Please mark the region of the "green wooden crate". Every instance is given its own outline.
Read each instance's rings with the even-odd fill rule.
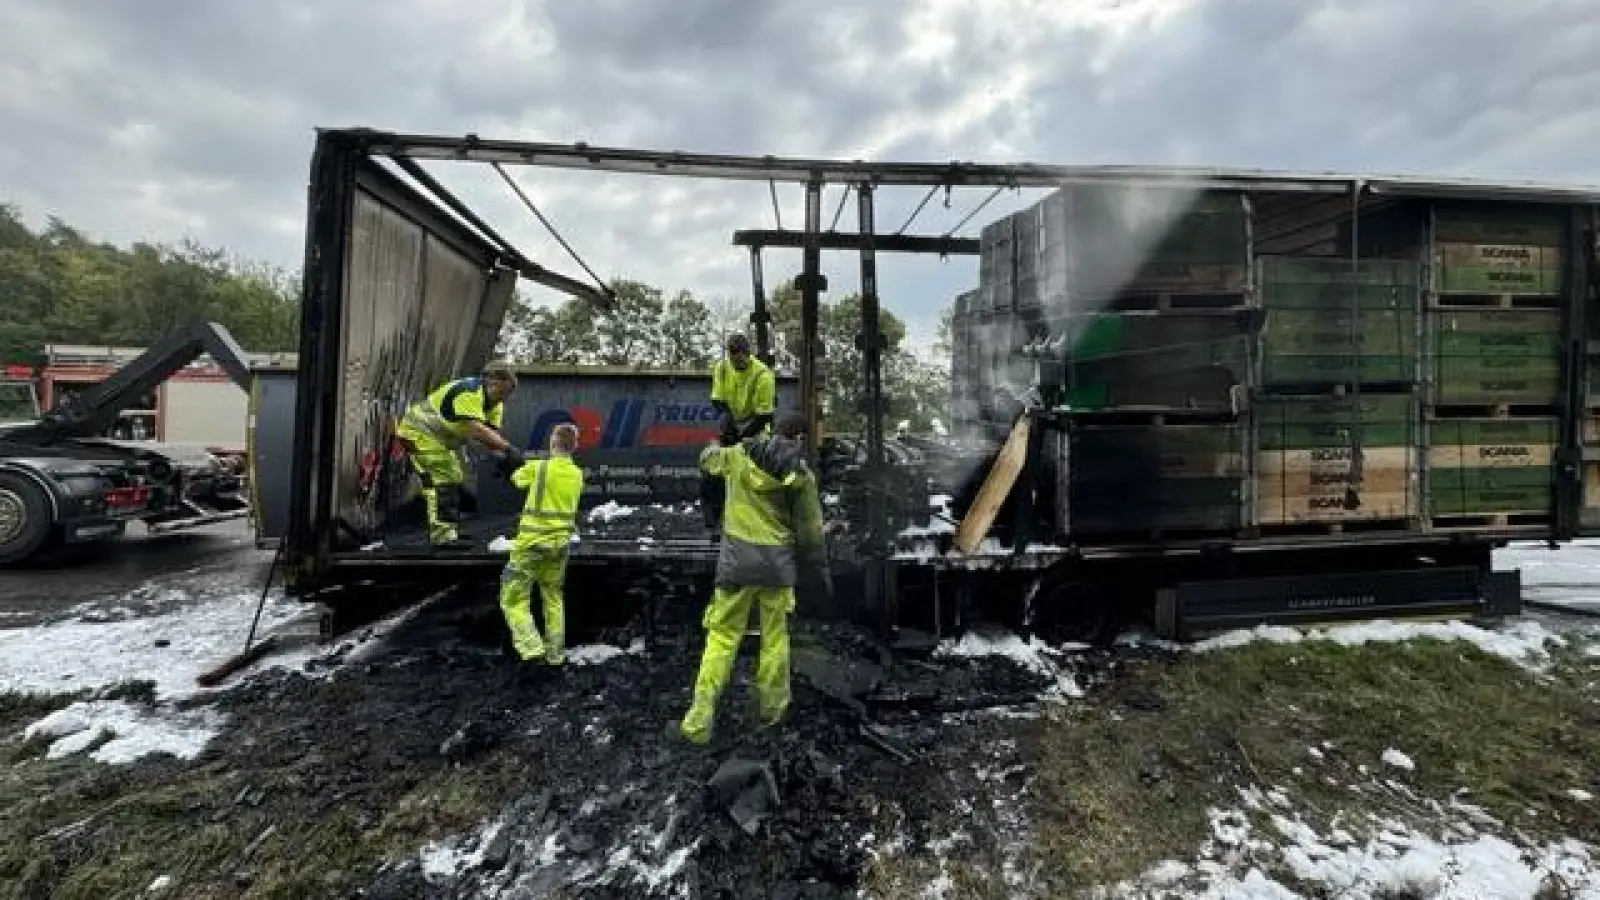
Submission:
[[[1480,333],[1501,334],[1559,335],[1561,328],[1561,311],[1554,309],[1441,309],[1431,311],[1429,315],[1430,326],[1440,341],[1447,335]]]
[[[1357,352],[1367,355],[1408,356],[1415,352],[1417,315],[1414,310],[1367,310],[1355,315],[1349,310],[1273,309],[1267,313],[1262,332],[1263,353],[1289,355]]]
[[[1417,399],[1408,395],[1363,395],[1358,398],[1317,396],[1261,397],[1253,411],[1258,451],[1265,452],[1347,447],[1351,444],[1352,414],[1359,417],[1361,445],[1365,447],[1397,447],[1414,445],[1419,424]]]
[[[1304,282],[1261,283],[1259,290],[1262,306],[1270,310],[1293,309],[1324,311],[1375,310],[1415,310],[1420,304],[1420,288],[1415,285],[1396,285],[1366,284],[1354,287],[1346,284],[1324,284]]]
[[[1548,511],[1551,502],[1553,471],[1552,466],[1531,466],[1527,467],[1479,467],[1465,468],[1447,467],[1430,469],[1428,476],[1428,507],[1431,515],[1442,516],[1508,513],[1538,514]]]
[[[1353,272],[1349,258],[1289,256],[1262,256],[1259,261],[1260,281],[1264,291],[1270,287],[1284,285],[1307,286],[1317,285],[1346,288],[1353,282],[1368,286],[1383,288],[1417,286],[1421,283],[1420,266],[1412,260],[1359,259]]]
[[[1256,420],[1261,423],[1278,424],[1340,424],[1349,422],[1353,412],[1358,412],[1362,420],[1384,420],[1403,421],[1415,419],[1418,409],[1416,398],[1408,395],[1388,394],[1364,394],[1359,397],[1320,395],[1292,395],[1261,398],[1256,407]]]
[[[1548,417],[1511,419],[1483,418],[1431,420],[1428,424],[1429,446],[1447,445],[1554,444],[1559,438],[1559,420]]]
[[[1559,210],[1509,206],[1455,205],[1440,205],[1436,207],[1434,219],[1434,238],[1436,242],[1529,244],[1548,246],[1561,246],[1564,234],[1564,217]]]
[[[1142,480],[1083,480],[1074,483],[1070,529],[1075,534],[1113,533],[1159,530],[1229,530],[1243,526],[1243,479],[1236,477],[1205,478],[1174,477]]]
[[[1351,445],[1353,426],[1348,423],[1321,423],[1273,424],[1257,425],[1258,449],[1263,452],[1294,450],[1309,450],[1334,447],[1347,447]],[[1362,447],[1399,447],[1411,445],[1415,440],[1416,424],[1408,420],[1373,420],[1360,423],[1360,442]]]
[[[1183,345],[1242,339],[1244,334],[1241,324],[1233,317],[1165,312],[1156,314],[1119,312],[1067,317],[1058,327],[1071,337],[1070,360],[1087,361]]]
[[[1347,384],[1358,381],[1363,384],[1409,383],[1414,380],[1416,365],[1415,356],[1328,354],[1284,354],[1264,352],[1262,356],[1262,383],[1269,387],[1292,387],[1296,385]]]
[[[1441,293],[1472,294],[1547,295],[1560,293],[1562,280],[1560,269],[1503,269],[1497,268],[1441,265],[1438,270],[1437,290]]]
[[[1503,404],[1542,405],[1559,403],[1561,394],[1560,360],[1544,357],[1463,356],[1459,357],[1437,357],[1435,367],[1434,402],[1440,404]]]
[[[1558,360],[1561,352],[1562,341],[1558,332],[1541,333],[1506,331],[1473,331],[1465,332],[1445,331],[1439,333],[1435,352],[1440,356],[1469,357],[1534,357]]]

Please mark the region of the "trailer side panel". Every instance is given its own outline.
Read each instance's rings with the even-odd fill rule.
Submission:
[[[337,542],[358,540],[382,524],[385,513],[371,473],[374,461],[385,458],[394,421],[413,398],[444,379],[479,367],[490,349],[479,335],[498,331],[516,275],[497,264],[497,251],[407,184],[364,156],[358,142],[346,135],[321,135],[313,165],[300,351],[300,374],[295,406],[295,445],[286,550],[293,572],[322,569]]]

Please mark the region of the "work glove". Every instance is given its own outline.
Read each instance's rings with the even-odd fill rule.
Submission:
[[[498,472],[501,477],[509,478],[526,460],[526,455],[521,449],[514,445],[510,445],[501,455],[498,465]]]
[[[724,447],[734,446],[740,442],[740,436],[739,431],[735,423],[730,419],[724,419],[722,425],[719,437],[719,443]]]

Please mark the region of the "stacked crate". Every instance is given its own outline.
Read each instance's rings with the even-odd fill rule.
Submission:
[[[1039,365],[1044,387],[1058,407],[1072,410],[1070,506],[1059,513],[1074,535],[1100,538],[1229,533],[1243,526],[1246,440],[1238,415],[1250,369],[1249,226],[1247,205],[1240,194],[1199,194],[1177,189],[1075,186],[1057,191],[1024,213],[1011,229],[1019,252],[1016,303],[1033,333],[1050,335],[1054,349]]]
[[[978,354],[982,347],[976,342],[971,322],[978,291],[967,291],[958,295],[954,301],[950,321],[951,360],[950,365],[950,404],[951,426],[956,433],[965,433],[975,425],[979,417],[983,376]]]
[[[1268,533],[1308,526],[1323,528],[1407,524],[1417,516],[1417,399],[1411,394],[1363,394],[1359,396],[1300,395],[1262,397],[1253,408],[1255,437],[1254,522]]]
[[[1264,534],[1302,529],[1403,528],[1414,525],[1418,516],[1418,348],[1421,271],[1415,260],[1264,256],[1258,262],[1258,289],[1264,316],[1260,339],[1260,398],[1253,408],[1255,434],[1254,523]]]
[[[1181,534],[1231,532],[1241,527],[1245,460],[1244,428],[1238,423],[1206,423],[1103,425],[1090,422],[1074,430],[1072,437],[1071,531],[1076,535]]]
[[[1442,204],[1433,210],[1432,245],[1433,278],[1426,331],[1431,353],[1426,478],[1428,514],[1435,529],[1547,523],[1551,511],[1559,412],[1562,399],[1562,314],[1559,306],[1562,277],[1562,220],[1560,211]]]

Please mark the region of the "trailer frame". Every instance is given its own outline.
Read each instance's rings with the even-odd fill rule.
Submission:
[[[758,352],[771,358],[761,252],[764,247],[800,248],[801,329],[800,376],[803,411],[817,427],[818,308],[827,284],[820,267],[822,249],[856,249],[861,257],[866,433],[869,472],[884,463],[876,252],[972,253],[977,243],[969,239],[879,233],[873,223],[875,194],[890,187],[1021,189],[1081,184],[1148,186],[1179,183],[1187,188],[1304,195],[1305,203],[1286,204],[1284,234],[1330,224],[1360,213],[1365,203],[1397,199],[1486,200],[1569,206],[1566,240],[1568,275],[1562,286],[1564,407],[1552,543],[1600,531],[1600,521],[1581,522],[1582,463],[1600,461],[1600,452],[1585,447],[1577,416],[1600,401],[1587,393],[1590,360],[1600,356],[1587,306],[1596,303],[1596,206],[1600,206],[1600,188],[1535,183],[1194,167],[889,162],[656,151],[596,146],[342,128],[319,130],[313,160],[300,360],[309,377],[299,385],[295,449],[300,460],[328,459],[336,409],[324,389],[337,379],[339,330],[331,325],[341,313],[344,248],[349,229],[349,187],[357,177],[377,184],[414,217],[454,239],[487,268],[504,270],[603,305],[606,293],[537,265],[482,222],[419,164],[435,161],[744,181],[794,184],[804,188],[804,223],[800,230],[739,231],[733,242],[750,250]],[[880,499],[870,503],[864,551],[868,603],[888,629],[894,627],[897,568],[933,569],[990,566],[1043,570],[1084,561],[1283,550],[1307,551],[1353,544],[1351,534],[1237,540],[1165,541],[1069,548],[1036,555],[1017,545],[971,559],[895,558]],[[382,568],[483,571],[499,561],[487,556],[369,559],[334,550],[330,467],[300,465],[294,474],[287,545],[291,590]],[[1360,535],[1360,546],[1403,545],[1421,551],[1467,544],[1485,547],[1531,535],[1527,530],[1490,528],[1463,535],[1405,533]],[[845,235],[822,226],[822,191],[830,184],[858,192],[858,233]],[[574,564],[622,557],[667,562],[664,552],[595,545],[574,556]],[[711,550],[685,546],[669,555],[675,561],[706,561]],[[388,158],[421,186],[407,185],[375,163]],[[1485,593],[1482,603],[1505,609],[1503,585]]]

